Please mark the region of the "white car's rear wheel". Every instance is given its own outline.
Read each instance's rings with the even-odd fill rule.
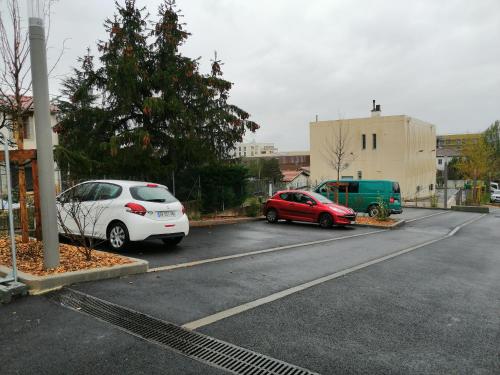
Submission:
[[[128,231],[126,227],[123,223],[119,222],[114,222],[116,223],[112,223],[108,230],[108,241],[113,250],[121,251],[130,243]]]

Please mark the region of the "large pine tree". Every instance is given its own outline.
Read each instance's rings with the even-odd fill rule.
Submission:
[[[105,20],[105,28],[109,36],[107,40],[98,42],[99,68],[94,65],[94,57],[89,53],[80,60],[81,64],[63,84],[63,98],[60,102],[60,122],[58,126],[61,145],[57,151],[57,158],[62,168],[70,173],[74,179],[93,177],[135,178],[164,181],[173,169],[177,171],[225,159],[235,143],[240,141],[247,130],[254,131],[259,127],[249,119],[249,113],[227,102],[232,84],[223,78],[220,61],[215,57],[212,63],[211,73],[205,74],[200,73],[198,60],[183,56],[178,49],[190,35],[180,21],[174,0],[166,0],[159,8],[156,22],[152,22],[146,9],[137,7],[134,0],[127,0],[123,6],[116,2],[117,12],[113,19]]]

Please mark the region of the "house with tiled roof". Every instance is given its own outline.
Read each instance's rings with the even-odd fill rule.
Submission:
[[[282,182],[285,183],[287,189],[301,189],[309,187],[309,178],[310,174],[307,168],[301,168],[296,170],[282,170],[282,176],[283,174]]]

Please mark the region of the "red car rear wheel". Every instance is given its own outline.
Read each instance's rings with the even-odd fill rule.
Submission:
[[[266,214],[266,218],[269,223],[276,223],[278,220],[278,215],[276,210],[272,208],[268,209]]]

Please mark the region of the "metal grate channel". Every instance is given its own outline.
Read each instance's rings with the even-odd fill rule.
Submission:
[[[49,298],[67,307],[87,314],[100,320],[110,323],[127,332],[151,342],[158,344],[201,362],[230,372],[234,374],[249,375],[309,375],[318,374],[293,365],[228,343],[199,333],[185,329],[171,323],[165,322],[146,315],[100,299],[72,289],[65,288],[60,291],[49,294]]]

